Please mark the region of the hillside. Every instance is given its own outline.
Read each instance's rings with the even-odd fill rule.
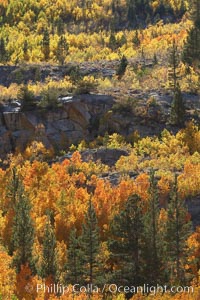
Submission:
[[[199,276],[200,272],[200,73],[200,2],[196,0],[69,0],[0,0],[0,300],[129,300],[200,300]]]

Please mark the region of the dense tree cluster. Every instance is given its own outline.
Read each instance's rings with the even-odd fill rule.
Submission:
[[[109,181],[99,178],[98,174],[109,171],[108,167],[101,164],[82,161],[79,153],[75,152],[70,160],[65,160],[61,163],[48,164],[42,161],[47,154],[46,148],[35,147],[34,158],[31,149],[27,149],[24,154],[11,157],[6,169],[0,169],[0,182],[1,200],[0,204],[1,254],[6,257],[5,261],[0,262],[0,266],[8,271],[7,289],[2,290],[0,284],[0,295],[10,295],[5,291],[10,291],[20,299],[30,299],[30,292],[35,299],[47,298],[51,295],[46,291],[44,296],[42,291],[36,293],[33,287],[27,295],[27,285],[34,287],[44,281],[47,285],[56,283],[67,284],[97,285],[101,289],[105,283],[114,282],[118,285],[142,285],[146,283],[170,286],[191,285],[198,280],[199,264],[198,240],[199,236],[199,229],[193,232],[190,217],[184,200],[188,198],[199,194],[199,169],[200,159],[198,146],[200,137],[198,128],[193,124],[188,124],[187,128],[174,136],[165,130],[162,134],[161,140],[146,138],[139,140],[131,151],[130,156],[120,158],[116,165],[116,171],[124,175],[117,185],[112,185]],[[128,178],[129,170],[141,170],[145,167],[151,170],[147,173],[142,173],[134,179]],[[109,136],[106,147],[115,147],[114,137]],[[88,295],[83,293],[74,295],[81,298],[93,296],[91,290]],[[126,298],[136,297],[135,293],[126,293]],[[105,290],[105,297],[109,297],[109,291]],[[51,299],[56,299],[59,295],[55,293]],[[144,160],[148,152],[149,160]],[[69,294],[62,299],[70,299]]]

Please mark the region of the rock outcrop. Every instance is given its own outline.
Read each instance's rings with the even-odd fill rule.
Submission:
[[[28,143],[35,139],[43,142],[47,147],[52,146],[59,150],[64,148],[72,143],[76,143],[83,139],[89,140],[93,138],[96,132],[95,124],[94,120],[100,119],[113,105],[114,101],[111,96],[101,95],[79,95],[71,98],[68,102],[64,102],[61,107],[51,110],[16,111],[5,111],[2,109],[0,116],[0,156],[3,157],[9,152],[18,148],[22,151]]]

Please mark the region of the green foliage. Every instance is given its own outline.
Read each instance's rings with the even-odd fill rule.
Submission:
[[[179,86],[178,83],[174,91],[174,93],[173,100],[171,105],[170,122],[171,124],[176,125],[180,125],[180,126],[184,124],[186,111],[185,112],[185,108],[184,101],[183,100],[181,91]]]
[[[190,65],[199,66],[200,60],[200,37],[199,39],[200,33],[200,2],[196,0],[192,0],[191,2],[190,0],[190,6],[191,18],[193,22],[193,26],[189,32],[188,31],[188,35],[183,51],[183,61],[188,64]]]
[[[72,81],[73,85],[75,85],[80,81],[83,79],[83,75],[81,73],[79,66],[72,66],[69,72],[70,80]]]
[[[138,34],[138,30],[136,30],[132,41],[135,47],[141,46],[140,45],[140,40]]]
[[[35,264],[33,256],[34,231],[34,224],[30,214],[31,212],[31,206],[30,201],[25,192],[21,181],[18,186],[17,193],[17,202],[14,209],[15,213],[12,230],[12,237],[14,254],[13,257],[13,264],[16,268],[19,273],[21,265],[24,265],[28,263],[33,272],[35,272]]]
[[[117,41],[114,33],[112,31],[109,38],[109,43],[108,44],[109,48],[113,50],[114,51],[118,48]]]
[[[180,61],[179,55],[178,53],[178,49],[175,41],[173,38],[173,41],[171,49],[169,53],[169,60],[168,77],[169,83],[171,88],[174,90],[176,89],[178,81],[178,68]]]
[[[44,56],[44,60],[47,61],[49,59],[50,51],[50,36],[48,30],[49,29],[45,29],[44,34],[43,32],[42,45],[42,52]]]
[[[142,256],[143,242],[143,229],[144,231],[143,222],[143,205],[140,197],[136,193],[135,195],[130,196],[125,204],[125,208],[121,210],[119,214],[115,216],[111,224],[111,238],[109,241],[109,249],[111,252],[111,257],[117,265],[116,269],[113,273],[113,281],[117,284],[121,285],[122,284],[131,285],[132,281],[136,286],[142,284],[143,284],[143,274],[142,270],[143,260]]]
[[[27,61],[29,60],[28,49],[28,44],[27,40],[25,40],[23,46],[23,50],[24,60]]]
[[[121,59],[120,63],[116,72],[116,75],[120,76],[118,77],[121,78],[123,76],[126,70],[128,63],[127,59],[124,54]]]
[[[76,229],[72,229],[69,236],[69,246],[67,250],[67,263],[65,267],[66,272],[66,276],[65,277],[66,283],[77,284],[75,283],[80,283],[82,282],[83,270],[82,265],[83,261],[81,249],[81,242],[80,237],[78,237]]]
[[[187,240],[190,234],[192,229],[191,222],[187,220],[188,218],[188,213],[184,201],[180,198],[178,190],[177,174],[171,190],[169,201],[167,209],[167,220],[165,228],[165,243],[166,251],[165,256],[168,276],[168,280],[176,284],[186,284],[185,270],[185,266],[187,262],[187,257],[189,252],[187,247]]]
[[[94,284],[100,282],[100,277],[99,279],[100,274],[98,272],[99,262],[98,257],[100,249],[100,242],[99,231],[96,214],[94,207],[90,198],[89,202],[87,212],[85,216],[85,222],[83,223],[82,230],[82,234],[80,238],[81,240],[82,261],[82,265],[84,277],[84,283]],[[101,276],[103,275],[102,273]]]
[[[3,38],[0,38],[0,62],[3,63],[7,61],[7,50],[6,52],[5,42]]]
[[[50,276],[52,276],[53,279],[56,280],[57,270],[57,264],[56,245],[56,241],[54,229],[50,221],[50,217],[49,216],[44,230],[43,245],[42,260],[40,273],[41,273],[42,278],[46,278]]]
[[[158,189],[154,170],[151,170],[150,173],[149,184],[150,182],[149,193],[149,199],[147,205],[147,210],[144,216],[144,237],[145,243],[143,248],[145,261],[144,268],[144,272],[146,275],[146,282],[149,282],[151,284],[155,284],[161,282],[162,276],[161,270],[163,266],[162,265],[162,237],[159,228],[159,217],[160,213],[158,193]]]
[[[90,92],[95,91],[98,85],[98,83],[94,81],[92,81],[81,79],[83,80],[78,81],[78,83],[76,85],[74,92],[75,95],[86,94],[90,94]]]
[[[20,88],[17,96],[21,103],[21,109],[23,110],[27,110],[33,108],[33,107],[35,104],[35,100],[34,93],[29,89],[28,85],[22,85]]]
[[[42,90],[41,96],[42,98],[39,104],[37,105],[41,108],[50,109],[55,109],[59,107],[61,105],[58,100],[59,95],[59,91],[53,87],[51,88],[48,87],[48,88],[43,91]]]
[[[66,40],[65,36],[62,35],[59,40],[58,43],[56,51],[56,56],[59,63],[59,64],[63,65],[65,61],[65,59],[68,53],[69,49],[69,47]]]

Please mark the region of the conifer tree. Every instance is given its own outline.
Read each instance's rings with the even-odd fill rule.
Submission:
[[[27,61],[29,60],[28,49],[28,44],[27,40],[25,40],[23,46],[23,50],[24,60]]]
[[[6,61],[7,60],[6,55],[6,53],[5,42],[3,38],[0,38],[0,61],[1,63]]]
[[[170,119],[170,123],[174,125],[180,125],[180,126],[184,124],[185,116],[186,113],[185,108],[184,102],[182,96],[182,95],[179,84],[177,84],[175,89],[174,91],[173,100],[171,106]]]
[[[81,244],[82,257],[83,261],[82,263],[82,267],[84,274],[84,282],[90,284],[92,284],[99,283],[101,279],[100,278],[101,276],[98,271],[99,264],[98,259],[99,252],[100,250],[99,229],[98,227],[96,213],[90,198],[89,202],[87,212],[85,216],[85,221],[82,227]]]
[[[133,25],[131,24],[136,24],[136,22],[135,22],[137,18],[136,13],[136,1],[134,0],[128,0],[127,3],[127,18],[130,24]]]
[[[153,60],[153,64],[156,65],[158,64],[158,61],[156,53],[154,53]]]
[[[108,43],[109,48],[113,50],[113,51],[117,49],[117,41],[114,33],[112,31],[109,38],[109,45]]]
[[[160,283],[159,282],[161,275],[162,260],[161,256],[162,244],[162,238],[159,229],[158,223],[160,212],[158,194],[158,189],[155,177],[155,171],[151,169],[150,173],[150,177],[149,198],[147,206],[147,210],[144,216],[144,237],[145,243],[144,248],[144,271],[146,275],[146,281],[150,284]]]
[[[67,263],[65,267],[66,273],[66,282],[71,284],[73,285],[77,283],[81,283],[83,279],[82,280],[83,273],[82,262],[83,264],[82,256],[82,252],[80,246],[80,238],[78,237],[76,229],[72,229],[70,233],[69,240],[69,246],[67,250]]]
[[[188,253],[187,240],[192,230],[191,223],[188,219],[188,212],[185,206],[184,200],[180,199],[178,190],[178,186],[177,175],[175,175],[175,180],[171,190],[169,201],[167,209],[167,220],[165,230],[165,241],[166,251],[165,255],[166,261],[166,266],[168,273],[169,281],[178,284],[185,284],[185,266],[187,261]]]
[[[120,76],[118,77],[121,78],[123,76],[126,70],[128,63],[128,61],[126,57],[125,56],[124,54],[121,59],[120,63],[116,72],[116,75]]]
[[[140,41],[138,33],[138,30],[136,30],[134,34],[133,40],[132,41],[135,47],[141,46],[140,45]]]
[[[49,33],[47,29],[46,28],[43,34],[42,45],[42,52],[44,56],[44,59],[47,61],[49,59],[50,51],[50,38]]]
[[[41,266],[41,274],[42,278],[46,278],[50,276],[56,281],[57,269],[56,250],[56,241],[54,229],[50,221],[50,217],[48,215],[48,219],[45,228],[44,232],[43,245],[42,261]]]
[[[64,23],[62,18],[59,18],[57,21],[57,34],[60,36],[64,34]]]
[[[193,22],[193,26],[188,33],[188,36],[186,42],[184,46],[182,57],[183,57],[183,61],[189,65],[197,66],[198,68],[200,61],[200,1],[198,0],[191,0],[190,2],[189,0],[190,10],[190,16]]]
[[[175,39],[173,39],[172,47],[171,48],[169,54],[169,60],[168,75],[168,79],[170,86],[173,91],[175,91],[178,81],[178,67],[180,62],[179,53],[178,55],[178,50]]]
[[[58,61],[61,65],[63,65],[66,57],[68,53],[69,47],[66,40],[65,36],[62,35],[59,40],[58,43],[56,52],[56,56]]]
[[[17,200],[15,208],[15,213],[12,231],[13,248],[14,252],[13,260],[13,264],[16,268],[19,273],[21,265],[29,264],[32,271],[35,272],[35,264],[32,252],[33,251],[34,235],[34,226],[33,221],[30,214],[31,212],[31,205],[29,199],[24,190],[22,182],[19,182],[17,189],[17,196],[15,196],[16,200]]]
[[[112,236],[109,242],[109,249],[111,252],[111,259],[117,264],[117,268],[113,273],[113,279],[117,284],[130,285],[133,281],[135,285],[139,285],[143,283],[142,266],[142,257],[143,239],[142,241],[144,227],[143,226],[143,214],[142,210],[143,208],[141,199],[136,193],[128,198],[124,208],[119,214],[115,216],[111,224],[111,234]]]

